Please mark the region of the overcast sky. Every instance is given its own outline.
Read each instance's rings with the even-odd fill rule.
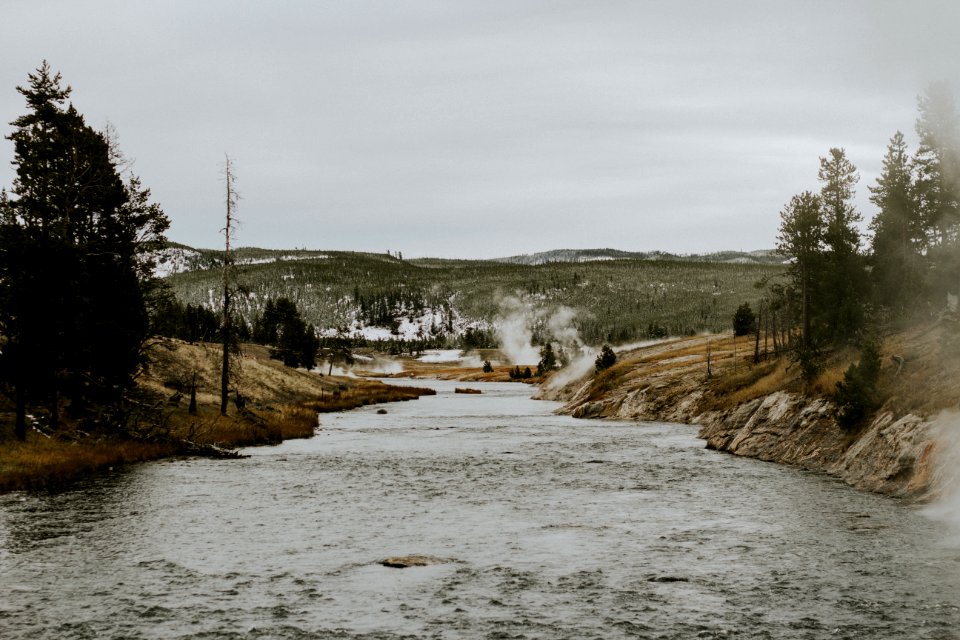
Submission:
[[[558,248],[658,249],[683,253],[773,247],[781,208],[795,192],[817,188],[818,159],[834,146],[844,147],[862,174],[857,201],[867,218],[873,214],[866,187],[874,183],[888,139],[900,128],[913,146],[917,96],[930,81],[960,79],[960,2],[862,2],[465,1],[328,0],[320,2],[0,0],[0,119],[4,126],[26,110],[16,88],[46,58],[74,89],[72,101],[94,127],[112,124],[137,173],[172,220],[170,239],[197,247],[221,246],[224,153],[235,162],[242,224],[236,242],[250,247],[401,251],[407,256],[493,257]],[[13,168],[2,162],[0,185],[12,184]],[[1,141],[0,158],[13,159],[12,144]]]

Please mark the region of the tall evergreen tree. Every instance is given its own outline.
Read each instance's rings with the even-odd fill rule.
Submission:
[[[809,191],[794,196],[782,211],[777,249],[780,253],[793,259],[789,272],[795,291],[799,294],[802,333],[798,353],[806,377],[810,378],[815,372],[816,353],[821,337],[814,329],[813,291],[823,264],[824,242],[826,228],[820,196]]]
[[[2,369],[16,393],[16,433],[21,438],[25,432],[25,413],[28,402],[46,402],[53,426],[59,419],[60,396],[67,396],[76,414],[89,404],[116,403],[132,382],[148,332],[147,304],[157,289],[150,252],[161,243],[169,222],[136,178],[122,179],[108,136],[89,127],[72,104],[65,104],[72,88],[61,86],[61,79],[46,62],[29,77],[28,87],[16,87],[27,101],[28,112],[11,123],[16,129],[8,137],[14,144],[16,176],[10,194],[0,199],[0,331],[7,340]]]
[[[842,148],[831,148],[826,157],[821,157],[818,176],[822,185],[820,196],[823,209],[825,254],[823,267],[816,289],[813,305],[827,336],[834,342],[843,343],[854,337],[863,326],[863,312],[868,286],[864,260],[860,250],[860,234],[856,224],[863,220],[853,203],[859,173]]]
[[[957,247],[960,242],[960,121],[950,87],[947,83],[935,83],[928,86],[926,93],[918,98],[918,116],[915,127],[920,141],[913,162],[915,179],[913,193],[915,202],[926,233],[926,292],[934,301],[945,293],[957,293],[960,258]]]
[[[875,186],[869,187],[871,193],[870,200],[879,210],[869,226],[873,234],[871,242],[873,269],[871,273],[874,297],[879,305],[891,310],[898,315],[903,315],[920,294],[922,283],[921,251],[925,243],[924,231],[913,196],[913,180],[908,150],[902,133],[898,131],[890,140],[883,162],[883,168]]]
[[[927,87],[925,94],[918,98],[918,116],[915,127],[920,142],[913,161],[915,175],[914,195],[927,235],[928,246],[935,247],[946,245],[956,240],[960,223],[960,123],[952,93],[947,83],[933,83]]]

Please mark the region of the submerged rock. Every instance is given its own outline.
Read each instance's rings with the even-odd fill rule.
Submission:
[[[685,577],[673,576],[666,575],[662,576],[655,576],[648,578],[648,582],[666,583],[685,582],[689,582],[689,579]]]
[[[448,560],[431,556],[421,555],[408,555],[406,556],[395,556],[379,561],[382,566],[393,568],[400,568],[419,567],[437,564],[443,564],[448,562]]]

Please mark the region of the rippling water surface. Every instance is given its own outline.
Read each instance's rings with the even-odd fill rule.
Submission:
[[[483,395],[454,395],[453,384],[437,382],[438,396],[387,406],[387,416],[372,408],[322,417],[322,429],[314,439],[249,450],[251,458],[239,461],[179,460],[145,464],[79,483],[66,492],[0,496],[0,638],[620,638],[960,638],[960,548],[945,527],[900,502],[855,491],[822,476],[705,450],[690,426],[576,420],[551,414],[557,404],[528,400],[525,385],[482,385]],[[377,563],[388,556],[422,553],[445,561],[425,568],[391,569]]]

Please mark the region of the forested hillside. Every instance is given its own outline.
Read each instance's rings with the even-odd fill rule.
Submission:
[[[784,257],[773,250],[760,250],[748,252],[738,251],[727,251],[704,254],[678,255],[661,251],[641,252],[632,252],[606,248],[608,249],[562,249],[530,254],[526,254],[496,259],[497,262],[534,265],[555,262],[583,262],[618,259],[649,260],[664,260],[688,262],[721,262],[751,264],[782,264]]]
[[[780,265],[617,259],[583,262],[551,262],[539,265],[507,264],[502,262],[433,259],[403,260],[392,255],[337,252],[277,251],[243,249],[236,253],[236,277],[242,293],[235,299],[239,314],[249,326],[269,299],[284,296],[296,302],[306,320],[324,331],[361,332],[368,337],[457,338],[469,329],[487,331],[518,313],[529,319],[535,343],[551,337],[550,319],[561,306],[571,309],[563,314],[586,344],[623,343],[645,338],[726,329],[737,306],[760,298],[755,283],[784,272]],[[172,274],[168,280],[181,303],[218,309],[220,273],[216,267],[221,257],[218,252],[191,250],[194,264],[209,267]]]

